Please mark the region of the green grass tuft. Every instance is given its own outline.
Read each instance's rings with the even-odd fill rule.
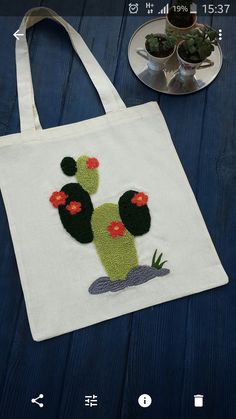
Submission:
[[[156,248],[156,252],[155,250],[152,260],[152,262],[151,266],[157,269],[161,269],[163,266],[167,261],[168,260],[162,261],[162,259],[163,253],[160,254],[157,258],[156,260],[157,250]]]

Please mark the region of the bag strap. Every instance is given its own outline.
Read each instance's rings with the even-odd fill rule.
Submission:
[[[19,29],[19,33],[23,34],[16,43],[16,63],[17,81],[18,97],[21,131],[42,129],[35,103],[31,72],[28,46],[26,36],[27,29],[33,26],[37,23],[46,18],[52,19],[62,25],[67,32],[71,40],[74,49],[80,58],[85,68],[99,95],[106,113],[115,111],[127,108],[115,88],[81,37],[71,25],[49,8],[40,7],[34,8],[28,11],[23,19]]]

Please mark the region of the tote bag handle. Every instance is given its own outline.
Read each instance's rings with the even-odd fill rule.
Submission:
[[[26,33],[27,29],[33,26],[37,23],[46,18],[52,19],[62,25],[67,32],[71,40],[74,49],[80,58],[85,68],[99,95],[106,113],[115,111],[127,108],[115,88],[81,37],[71,25],[49,8],[40,7],[34,8],[28,11],[23,19],[19,29],[20,33],[24,35],[16,42],[16,66],[17,80],[18,98],[20,119],[21,131],[42,129],[35,103],[30,64],[28,46],[26,38]]]

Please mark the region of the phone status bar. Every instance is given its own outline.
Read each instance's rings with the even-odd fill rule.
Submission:
[[[175,0],[168,3],[164,0],[155,0],[151,1],[137,0],[118,0],[114,1],[108,0],[104,0],[100,2],[92,0],[87,0],[75,2],[74,0],[61,1],[53,2],[53,7],[50,0],[45,0],[42,6],[52,8],[59,14],[65,16],[129,16],[133,17],[138,16],[146,16],[152,18],[161,17],[167,15],[171,7],[175,9],[174,11],[181,14],[187,12],[201,16],[236,16],[236,2],[221,2],[213,0],[209,2],[201,1],[192,2],[190,8],[188,7],[189,2],[185,0]],[[23,16],[28,9],[35,7],[35,0],[24,0],[18,1],[15,0],[10,2],[0,2],[0,16]]]
[[[128,7],[128,15],[149,15],[157,16],[166,15],[169,13],[170,9],[176,13],[183,14],[188,13],[192,14],[196,14],[204,16],[215,15],[221,15],[225,16],[229,15],[233,15],[233,12],[236,12],[236,4],[233,9],[230,3],[220,3],[216,2],[211,3],[201,2],[196,3],[192,2],[189,6],[187,1],[178,0],[177,2],[165,3],[163,7],[160,6],[160,2],[148,1],[144,2],[129,2]]]

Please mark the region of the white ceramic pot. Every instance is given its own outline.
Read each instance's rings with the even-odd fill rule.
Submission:
[[[166,32],[169,33],[173,33],[178,39],[178,35],[179,35],[181,39],[181,36],[189,33],[193,29],[197,26],[198,26],[197,21],[197,16],[196,14],[192,14],[193,22],[191,26],[187,27],[178,27],[172,24],[169,20],[169,16],[167,14],[166,19]],[[170,11],[172,9],[171,7]]]
[[[195,74],[197,69],[201,69],[205,68],[210,67],[215,64],[211,61],[212,60],[207,59],[203,61],[197,63],[193,63],[185,61],[180,55],[179,53],[179,49],[184,41],[180,42],[177,48],[177,55],[179,63],[180,63],[179,72],[183,77],[193,77]]]
[[[145,46],[145,48],[137,48],[136,51],[139,55],[146,59],[148,62],[147,64],[149,69],[155,71],[162,71],[164,68],[169,59],[174,55],[176,47],[174,47],[173,51],[169,56],[163,57],[158,57],[154,56],[148,52],[148,51]]]

